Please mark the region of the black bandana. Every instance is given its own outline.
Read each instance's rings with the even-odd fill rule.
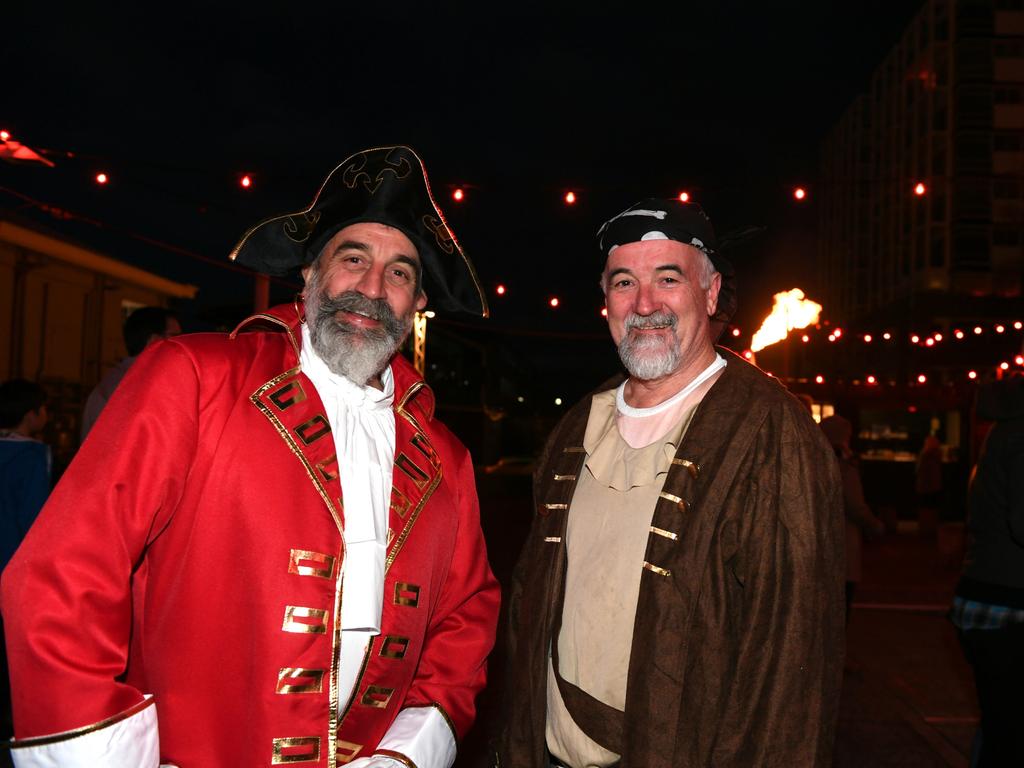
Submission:
[[[695,247],[707,255],[715,269],[723,276],[718,301],[718,308],[712,319],[728,323],[736,312],[737,304],[735,271],[730,261],[721,255],[712,224],[700,205],[675,199],[663,199],[649,198],[636,203],[603,224],[597,233],[597,245],[605,259],[615,247],[629,243],[653,240],[671,240]]]

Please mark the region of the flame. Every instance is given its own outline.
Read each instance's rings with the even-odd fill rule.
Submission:
[[[804,292],[797,287],[787,292],[781,292],[774,295],[774,303],[771,313],[766,317],[758,331],[754,335],[750,347],[753,353],[785,339],[790,330],[804,328],[818,321],[823,306],[806,298]]]

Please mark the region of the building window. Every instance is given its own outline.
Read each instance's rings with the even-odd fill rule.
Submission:
[[[1024,199],[1024,184],[1020,180],[1010,179],[997,179],[993,184],[993,198],[999,200],[1011,200]]]
[[[996,152],[1017,152],[1024,149],[1024,135],[1017,133],[995,133],[993,140],[993,147]]]
[[[1018,226],[1012,225],[1000,225],[996,224],[993,229],[992,240],[994,246],[1011,247],[1020,247],[1024,242],[1024,236]]]
[[[1024,103],[1024,87],[1018,86],[999,86],[994,89],[993,96],[995,104],[1017,104]]]
[[[1018,39],[997,39],[994,43],[994,53],[996,58],[1024,58],[1024,40]]]

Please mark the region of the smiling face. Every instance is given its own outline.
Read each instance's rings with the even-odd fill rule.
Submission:
[[[358,384],[380,386],[379,375],[409,333],[414,312],[426,306],[426,295],[419,289],[420,267],[419,256],[411,241],[399,230],[380,223],[359,223],[343,228],[328,241],[315,262],[304,270],[306,314],[314,349],[334,373],[345,376]]]
[[[609,327],[623,363],[634,378],[644,381],[656,381],[677,375],[686,378],[693,378],[714,359],[715,352],[708,333],[709,316],[714,313],[721,279],[717,272],[706,273],[705,256],[694,247],[671,240],[649,240],[630,243],[614,248],[608,258],[602,280],[608,312]]]

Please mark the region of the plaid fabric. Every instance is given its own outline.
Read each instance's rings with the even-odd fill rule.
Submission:
[[[990,630],[1002,628],[1012,624],[1024,624],[1024,609],[990,604],[967,599],[955,596],[948,617],[959,630]]]

